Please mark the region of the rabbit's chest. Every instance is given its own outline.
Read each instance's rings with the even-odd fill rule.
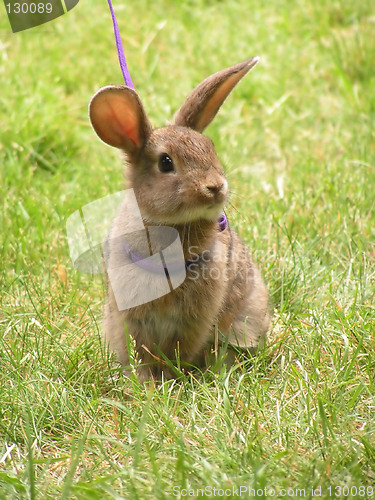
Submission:
[[[126,320],[133,334],[139,341],[148,345],[157,344],[165,349],[167,345],[172,345],[178,342],[182,344],[193,341],[198,338],[205,339],[209,337],[220,313],[223,299],[223,295],[216,285],[216,291],[212,283],[201,284],[196,281],[187,279],[180,287],[163,297],[128,311]]]

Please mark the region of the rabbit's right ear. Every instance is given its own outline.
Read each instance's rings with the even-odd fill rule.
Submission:
[[[177,112],[174,118],[174,125],[189,127],[201,133],[205,129],[215,116],[223,102],[242,77],[258,63],[260,57],[254,57],[245,61],[211,75],[202,82],[190,93],[181,107]]]
[[[148,119],[138,94],[131,88],[124,86],[108,86],[99,90],[93,97],[89,106],[89,114],[92,125],[99,137],[105,142],[110,145],[124,150],[128,153],[133,153],[140,149],[152,131],[151,125]]]

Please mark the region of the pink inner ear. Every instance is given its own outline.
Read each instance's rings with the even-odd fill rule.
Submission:
[[[136,113],[127,106],[120,100],[115,100],[114,103],[108,103],[108,120],[113,123],[113,126],[116,133],[120,138],[126,138],[131,140],[135,145],[139,146],[140,141],[139,138],[138,121],[138,117]]]
[[[204,109],[199,119],[197,126],[198,130],[203,129],[210,123],[216,114],[221,105],[236,84],[240,79],[242,75],[241,73],[238,74],[236,73],[223,82],[217,89],[214,93],[212,97],[208,100]]]
[[[90,119],[95,130],[101,139],[109,145],[122,149],[130,154],[136,149],[141,147],[147,136],[151,133],[152,129],[145,113],[141,102],[137,94],[132,90],[126,87],[117,87],[105,87],[95,94],[90,104]]]

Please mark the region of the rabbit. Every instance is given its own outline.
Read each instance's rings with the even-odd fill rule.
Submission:
[[[211,140],[202,133],[214,118],[225,99],[242,77],[259,62],[257,56],[215,73],[204,80],[188,95],[171,123],[161,128],[152,128],[140,98],[136,91],[126,86],[105,86],[94,95],[89,106],[89,116],[95,132],[107,144],[123,151],[125,155],[125,177],[135,196],[145,230],[160,227],[170,227],[178,234],[182,249],[186,276],[180,286],[171,289],[169,293],[150,301],[121,311],[117,305],[112,280],[107,278],[107,294],[104,310],[103,330],[105,340],[124,366],[129,366],[128,332],[134,340],[134,349],[138,360],[137,375],[141,382],[174,378],[173,364],[178,360],[185,367],[204,367],[210,352],[217,344],[219,334],[221,342],[253,353],[265,343],[270,324],[269,297],[268,291],[259,271],[252,262],[244,244],[222,214],[229,195],[228,183]],[[132,224],[125,202],[111,224],[105,255],[107,271],[117,267],[116,260],[121,252],[129,254],[123,246],[116,244],[121,235],[138,230]],[[152,272],[144,290],[154,286]],[[125,281],[117,279],[116,288],[126,285]],[[160,251],[164,243],[159,241]]]

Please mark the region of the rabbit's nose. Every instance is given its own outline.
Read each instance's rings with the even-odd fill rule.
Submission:
[[[211,194],[215,195],[219,193],[224,187],[224,183],[216,185],[207,185],[206,188]]]
[[[221,181],[217,183],[212,183],[205,185],[205,191],[208,197],[213,199],[216,201],[222,201],[225,199],[227,192],[227,184],[225,181]]]

